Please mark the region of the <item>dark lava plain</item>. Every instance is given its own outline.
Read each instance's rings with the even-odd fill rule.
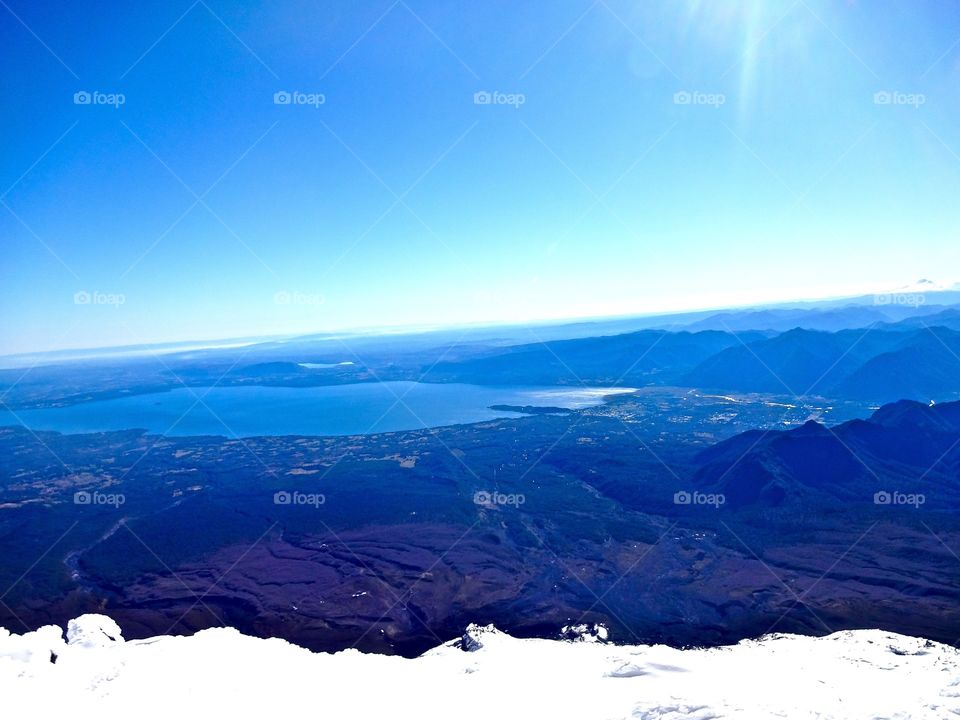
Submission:
[[[686,389],[656,388],[580,411],[408,432],[353,437],[169,438],[130,431],[71,436],[0,427],[0,624],[16,632],[97,610],[116,618],[129,639],[229,624],[254,635],[282,637],[318,651],[348,648],[413,655],[461,633],[469,622],[490,623],[520,636],[558,636],[565,625],[603,622],[615,641],[714,645],[774,631],[822,634],[846,628],[877,627],[952,643],[960,637],[959,422],[950,408],[899,402],[874,414],[867,406],[836,406],[757,395],[713,396]],[[923,497],[923,504],[874,500],[882,492]]]

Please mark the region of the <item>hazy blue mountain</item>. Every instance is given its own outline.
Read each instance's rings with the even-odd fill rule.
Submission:
[[[960,388],[960,333],[944,328],[937,327],[911,332],[898,347],[871,358],[834,387],[834,394],[845,398],[890,401],[905,398],[932,400],[954,395]]]
[[[918,330],[851,330],[832,333],[797,329],[772,337],[728,348],[707,359],[683,378],[683,383],[697,387],[755,392],[823,395],[829,397],[886,402],[903,398],[923,400],[955,398],[960,390],[960,334],[946,328],[926,328]]]
[[[765,336],[750,332],[741,338],[729,333],[710,331],[695,333],[648,330],[622,335],[537,343],[515,346],[461,362],[442,362],[425,369],[427,381],[454,381],[484,384],[576,384],[582,382],[594,384],[664,384],[676,381],[686,372],[716,353],[741,343],[744,338],[748,343]]]
[[[851,330],[835,333],[797,329],[772,337],[748,342],[741,336],[743,342],[722,351],[706,360],[684,377],[684,384],[698,387],[756,392],[768,392],[798,394],[825,393],[869,359],[896,346],[904,339],[902,333],[877,331]]]
[[[785,331],[797,328],[813,330],[836,331],[869,327],[875,324],[894,326],[898,323],[910,323],[907,327],[921,327],[928,317],[928,324],[938,324],[935,317],[942,316],[960,321],[960,310],[942,305],[875,304],[871,305],[849,305],[835,308],[819,309],[802,308],[762,309],[719,313],[688,324],[683,328],[692,331],[709,330],[733,331],[756,330]]]
[[[939,310],[935,313],[927,315],[920,315],[904,319],[888,327],[891,329],[914,329],[928,327],[946,327],[951,329],[960,331],[960,308],[952,307]]]

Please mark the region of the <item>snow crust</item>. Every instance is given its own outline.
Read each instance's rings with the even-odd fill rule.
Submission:
[[[204,630],[191,637],[164,636],[125,642],[116,623],[103,615],[84,615],[70,622],[66,633],[53,625],[18,636],[0,628],[0,700],[7,716],[94,718],[263,717],[392,718],[538,718],[666,720],[732,718],[798,718],[931,719],[960,718],[960,655],[953,647],[877,630],[846,631],[820,638],[774,635],[728,647],[703,650],[678,650],[663,646],[616,646],[604,643],[599,629],[571,628],[566,640],[519,640],[490,627],[471,626],[463,636],[412,660],[350,651],[319,655],[277,639],[256,639],[229,628]]]

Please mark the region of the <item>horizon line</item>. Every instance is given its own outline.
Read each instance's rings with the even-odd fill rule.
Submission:
[[[0,355],[0,361],[77,353],[88,354],[83,357],[62,358],[66,360],[93,359],[101,355],[114,354],[129,356],[140,353],[153,354],[157,351],[177,352],[195,350],[227,349],[278,341],[302,339],[317,335],[328,335],[332,338],[341,335],[368,337],[413,335],[462,329],[511,328],[536,325],[561,326],[569,324],[610,322],[620,320],[665,318],[737,310],[758,309],[787,309],[792,305],[797,305],[856,300],[869,297],[913,292],[934,293],[960,291],[960,283],[939,285],[928,280],[919,280],[914,286],[929,283],[934,288],[923,292],[913,286],[871,293],[844,294],[783,300],[760,301],[741,305],[730,305],[648,312],[641,311],[610,315],[571,316],[559,318],[528,318],[520,320],[502,321],[496,320],[449,324],[413,324],[343,328],[271,335],[226,336],[218,338],[201,338],[87,347],[69,347],[4,354]],[[12,368],[0,366],[0,370]]]

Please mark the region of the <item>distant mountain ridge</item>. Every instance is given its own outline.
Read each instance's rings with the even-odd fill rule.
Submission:
[[[645,330],[630,334],[534,343],[487,350],[472,357],[423,366],[422,379],[429,382],[464,382],[480,384],[505,384],[674,385],[726,392],[768,393],[791,396],[811,396],[880,403],[902,399],[947,400],[960,398],[960,331],[941,326],[875,325],[869,328],[834,332],[796,328],[782,333],[702,331],[697,332]]]
[[[716,314],[685,325],[684,329],[694,332],[707,329],[733,331],[756,330],[785,331],[797,328],[835,332],[850,329],[864,328],[877,323],[894,325],[911,320],[917,327],[927,318],[931,319],[930,324],[940,324],[949,318],[950,323],[960,315],[955,307],[944,305],[924,305],[915,300],[915,305],[892,304],[854,305],[824,309],[769,309],[750,311],[730,311]],[[941,317],[941,323],[935,320]]]
[[[915,329],[885,329],[849,330],[832,333],[796,329],[776,336],[728,348],[707,359],[682,378],[681,384],[697,387],[756,392],[786,392],[792,395],[818,395],[837,398],[886,402],[905,398],[922,400],[951,399],[960,395],[960,332],[943,327]]]
[[[960,398],[960,310],[958,290],[936,290],[927,282],[897,294],[764,308],[507,327],[480,327],[379,335],[327,334],[180,351],[143,348],[139,355],[68,361],[63,354],[53,354],[42,365],[30,364],[28,370],[0,369],[0,390],[9,409],[68,405],[182,387],[257,385],[299,387],[397,380],[515,385],[618,385],[632,387],[672,385],[730,392],[756,392],[790,396],[809,394],[830,399],[882,403],[904,398],[941,401]],[[315,370],[324,365],[335,366],[321,373]]]
[[[456,381],[483,384],[577,384],[581,382],[600,385],[665,384],[677,381],[684,373],[714,354],[739,344],[744,340],[730,333],[716,331],[688,332],[669,332],[661,330],[644,330],[638,332],[612,336],[533,343],[495,350],[486,355],[458,362],[441,362],[425,369],[424,380],[434,382]],[[747,342],[764,339],[763,333],[744,333]]]

